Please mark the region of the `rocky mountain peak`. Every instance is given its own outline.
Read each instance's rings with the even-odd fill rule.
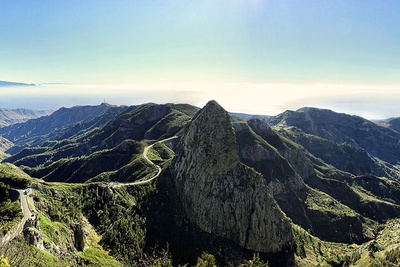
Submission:
[[[234,131],[230,123],[230,118],[227,112],[215,101],[210,101],[202,110],[198,112],[193,120],[182,144],[184,148],[188,148],[187,152],[191,153],[190,148],[195,145],[200,148],[196,154],[196,158],[202,162],[216,175],[223,173],[231,169],[238,164],[238,156],[236,152],[236,143]]]
[[[206,232],[231,240],[248,249],[263,252],[275,252],[280,251],[292,240],[289,221],[280,209],[271,195],[264,179],[259,173],[241,163],[237,154],[235,133],[230,122],[228,113],[214,101],[210,101],[203,109],[198,112],[182,136],[173,162],[171,166],[171,172],[179,200],[188,219]]]

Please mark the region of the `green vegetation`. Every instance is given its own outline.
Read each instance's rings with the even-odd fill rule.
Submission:
[[[390,250],[385,253],[385,260],[389,261],[391,263],[398,265],[400,264],[400,247],[396,247],[398,248],[392,249]]]
[[[172,159],[174,155],[174,152],[163,143],[156,143],[155,145],[148,150],[148,154],[147,155],[150,160],[157,164],[159,164],[163,165],[164,162]]]
[[[1,136],[0,137],[0,161],[8,157],[9,155],[6,153],[4,152],[6,151],[13,146],[12,142],[6,139]],[[1,117],[0,119],[0,125],[1,123]]]
[[[4,160],[6,158],[10,156],[4,152],[0,150],[0,161]]]
[[[347,245],[338,243],[325,242],[311,235],[306,231],[299,226],[292,224],[292,231],[295,247],[295,259],[298,265],[302,267],[311,266],[349,266],[347,265],[342,265],[350,259],[351,251],[351,245]]]
[[[127,182],[131,182],[148,178],[153,176],[157,173],[157,169],[143,157],[142,152],[147,143],[131,140],[126,140],[116,147],[112,149],[106,149],[95,152],[88,156],[83,156],[60,159],[47,166],[42,166],[33,168],[27,167],[23,168],[34,177],[41,177],[47,181],[87,182],[108,182],[112,181]],[[150,149],[148,154],[150,158],[161,165],[173,156],[173,152],[163,144],[155,144],[154,149]]]
[[[160,155],[157,150],[153,149],[155,148],[150,148],[148,151],[147,156],[151,161],[156,162],[162,161],[162,159]]]
[[[17,167],[9,163],[0,163],[0,182],[17,188],[24,188],[28,187],[31,183],[32,182],[32,178]]]
[[[113,187],[107,183],[111,181],[130,182],[153,177],[158,170],[142,156],[146,143],[181,134],[181,130],[192,120],[199,109],[189,105],[164,105],[146,104],[125,109],[90,122],[82,122],[30,140],[30,145],[7,159],[19,165],[33,176],[43,178],[47,182],[37,183],[18,168],[10,164],[0,164],[0,236],[15,226],[22,216],[17,194],[13,195],[11,189],[32,186],[38,224],[34,226],[44,250],[29,245],[21,236],[0,248],[0,266],[168,266],[172,266],[172,259],[180,261],[179,254],[187,237],[202,238],[188,222],[193,221],[182,213],[179,206],[188,203],[180,203],[173,185],[169,189],[168,170],[155,182],[139,186]],[[377,158],[371,158],[379,147],[368,150],[369,144],[374,142],[375,138],[367,139],[363,137],[369,131],[360,133],[363,143],[357,143],[360,136],[339,127],[319,127],[317,120],[310,121],[293,118],[294,126],[289,122],[275,127],[277,133],[267,126],[236,119],[232,120],[236,133],[236,152],[244,147],[251,156],[241,167],[252,168],[263,174],[268,184],[272,179],[281,195],[275,195],[277,202],[286,202],[289,208],[283,211],[301,226],[292,224],[294,261],[299,266],[400,266],[400,219],[386,221],[400,214],[400,183],[381,176],[399,171]],[[190,250],[190,262],[198,266],[216,267],[222,262],[229,265],[227,252],[213,247],[219,240],[203,245],[202,240],[196,250]],[[170,163],[175,154],[163,143],[156,143],[148,152],[149,159],[164,169]],[[257,253],[240,263],[236,262],[240,267],[254,266],[265,267],[269,264],[260,259]],[[210,182],[217,171],[205,165],[198,173]],[[173,247],[172,252],[150,248],[150,244],[157,246],[159,241],[163,247],[170,240]],[[160,237],[155,234],[172,228],[171,234]],[[199,256],[198,251],[208,250],[214,252],[219,251],[215,256],[205,252]],[[381,139],[395,145],[387,135],[380,135]],[[185,230],[184,237],[178,236],[175,241],[171,236],[182,234],[177,230]],[[304,188],[301,180],[290,180],[298,175],[303,176]],[[290,208],[297,210],[292,215],[287,212]],[[276,263],[273,256],[269,260],[270,264]],[[312,170],[310,162],[314,165],[316,176]],[[393,150],[393,156],[399,155],[397,150]],[[164,183],[156,189],[157,182]],[[374,175],[359,175],[365,173],[374,173]],[[6,156],[0,151],[0,158]],[[213,138],[213,133],[205,138]]]
[[[357,215],[353,210],[346,206],[342,204],[327,194],[316,190],[309,190],[305,203],[308,209],[313,210],[317,210],[326,213],[331,213],[335,215],[335,218],[339,219],[345,216],[353,217]],[[331,222],[334,223],[334,221]]]
[[[45,246],[49,248],[58,247],[64,250],[74,250],[73,241],[73,233],[72,229],[65,224],[57,221],[53,221],[49,218],[42,214],[39,214],[40,230],[44,237],[44,242]]]
[[[74,250],[74,236],[77,228],[85,228],[84,216],[101,236],[96,242],[83,241],[90,246],[78,254],[82,264],[89,266],[101,266],[99,264],[111,262],[109,266],[118,266],[117,262],[107,255],[104,250],[109,250],[111,256],[118,256],[119,260],[133,266],[142,258],[144,253],[146,228],[145,223],[146,219],[141,214],[142,207],[148,200],[148,196],[153,190],[153,186],[127,187],[112,189],[101,184],[82,184],[76,185],[57,183],[38,185],[37,193],[34,199],[36,207],[39,211],[39,220],[45,243],[49,247],[57,247],[66,251]]]
[[[78,264],[81,266],[96,267],[100,266],[109,267],[119,267],[123,265],[117,261],[112,257],[107,255],[104,251],[98,248],[93,247],[89,247],[82,252],[78,253]]]
[[[253,255],[253,259],[251,260],[246,260],[238,267],[268,267],[269,265],[262,260],[260,259],[259,254],[258,255],[257,253]]]
[[[34,246],[27,245],[23,240],[13,240],[0,248],[0,252],[9,259],[10,266],[26,266],[49,267],[65,267],[76,266],[74,259],[70,256],[66,255],[65,257],[56,257],[45,251],[41,250]]]
[[[20,205],[19,200],[17,200],[13,202],[9,199],[6,200],[1,202],[0,203],[0,236],[1,236],[7,233],[14,226],[20,221],[22,217],[22,213]],[[0,192],[1,190],[1,183],[0,185]]]
[[[142,266],[145,267],[149,266],[156,267],[171,267],[173,266],[171,256],[168,250],[168,246],[166,250],[164,249],[160,250],[156,248],[154,248],[150,249],[150,252],[148,252],[142,256],[142,257],[138,262],[138,266]],[[186,265],[182,267],[186,267],[188,265]]]
[[[387,221],[385,228],[379,233],[375,239],[361,245],[352,244],[350,245],[323,241],[311,235],[307,231],[296,225],[292,225],[292,233],[294,238],[295,250],[295,259],[299,266],[353,266],[365,267],[392,266],[398,266],[400,257],[400,237],[398,234],[400,230],[400,219]]]
[[[116,259],[110,256],[108,252],[104,250],[100,243],[104,240],[94,230],[88,222],[83,216],[92,204],[96,207],[95,203],[86,203],[90,199],[85,197],[85,193],[91,196],[93,201],[98,202],[101,196],[97,195],[102,188],[94,184],[89,186],[80,184],[73,184],[53,183],[46,185],[38,185],[34,199],[36,208],[39,212],[38,218],[40,223],[40,230],[43,235],[43,241],[44,245],[48,251],[58,253],[61,251],[76,251],[76,254],[68,257],[61,257],[59,262],[54,262],[50,259],[43,259],[43,263],[46,262],[48,266],[62,266],[61,262],[76,262],[76,266],[123,266]],[[78,252],[81,248],[77,247],[77,240],[81,240],[84,243],[83,252]],[[76,237],[77,229],[82,229],[82,236]],[[106,229],[101,220],[99,221],[103,228]],[[97,209],[96,214],[102,211]],[[134,201],[128,202],[132,205]],[[117,216],[123,217],[121,213]],[[111,221],[107,219],[107,224]]]
[[[167,104],[169,105],[174,109],[183,113],[187,115],[188,116],[193,117],[200,109],[200,108],[187,104]]]
[[[47,181],[82,182],[92,179],[96,181],[106,181],[110,178],[119,181],[124,181],[110,174],[119,170],[140,157],[145,143],[140,141],[144,138],[158,140],[164,137],[169,137],[174,135],[182,129],[199,109],[185,104],[169,104],[165,105],[145,104],[140,106],[124,107],[109,107],[107,112],[99,114],[95,112],[88,117],[96,114],[97,118],[86,122],[78,122],[63,129],[53,129],[54,124],[60,123],[57,113],[40,122],[44,132],[51,131],[44,139],[41,135],[33,136],[31,141],[34,145],[25,148],[10,157],[8,161],[20,166],[33,177],[41,178]],[[158,119],[142,122],[143,118],[147,118],[147,112],[155,112]],[[14,132],[18,137],[29,135],[25,128],[21,127]],[[80,108],[64,109],[62,115],[67,117]],[[74,121],[83,114],[72,116],[69,121]],[[144,177],[130,177],[128,181],[135,181]],[[140,166],[136,163],[136,168],[146,168],[146,165]],[[48,119],[54,123],[47,123]],[[38,132],[36,128],[32,132]],[[37,125],[28,125],[32,127]]]
[[[359,244],[369,240],[369,239],[373,237],[373,233],[376,226],[374,222],[363,217],[347,206],[341,203],[334,198],[327,194],[318,190],[308,188],[306,198],[304,202],[306,214],[308,219],[313,222],[311,232],[322,239],[327,241],[345,243],[355,243]]]
[[[119,169],[115,171],[104,172],[87,181],[88,182],[111,181],[128,182],[132,182],[140,180],[145,180],[153,176],[157,173],[157,169],[140,155],[135,159],[126,165]]]
[[[217,267],[216,261],[215,257],[211,254],[204,252],[203,253],[198,259],[196,265],[196,267]]]
[[[203,252],[200,257],[198,257],[195,267],[217,267],[219,266],[215,257],[215,256],[207,252]],[[238,266],[241,267],[268,267],[269,265],[262,260],[260,258],[258,253],[254,253],[256,254],[253,254],[253,258],[249,260],[245,260]]]
[[[10,198],[11,186],[15,186],[15,187],[28,185],[31,181],[30,177],[24,173],[18,168],[11,164],[5,163],[1,163],[0,166],[0,236],[5,234],[13,227],[17,224],[22,217],[22,213],[19,201],[17,197],[13,202]],[[15,193],[17,196],[18,194],[16,191]]]
[[[7,258],[0,255],[0,267],[10,267],[10,266],[9,262]]]

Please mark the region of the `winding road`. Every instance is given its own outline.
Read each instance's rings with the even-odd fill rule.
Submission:
[[[20,195],[20,199],[21,207],[23,213],[23,217],[21,221],[15,229],[15,227],[8,232],[7,233],[0,241],[0,246],[5,244],[13,239],[22,233],[25,223],[28,219],[29,218],[33,218],[34,214],[31,211],[28,204],[28,196],[32,193],[32,189],[29,188],[25,189],[16,189],[12,188],[12,190],[18,191]]]
[[[15,227],[8,232],[4,237],[0,239],[0,247],[13,239],[22,233],[25,223],[29,218],[34,218],[35,215],[30,210],[28,203],[28,196],[33,193],[31,188],[23,189],[16,189],[12,188],[12,190],[18,191],[20,195],[21,208],[23,213],[23,217],[21,221],[18,225],[18,227]],[[125,186],[140,185],[146,184],[157,178],[161,174],[162,168],[156,164],[148,158],[148,152],[154,145],[168,141],[173,139],[178,138],[178,136],[174,136],[169,138],[158,141],[144,148],[143,156],[149,163],[157,168],[157,174],[150,178],[145,180],[128,183],[111,182],[107,184],[113,188],[117,188]]]
[[[150,178],[145,180],[128,183],[110,182],[109,185],[110,187],[115,188],[123,187],[124,186],[141,185],[149,183],[153,180],[157,178],[161,174],[162,168],[149,159],[147,154],[148,154],[149,149],[150,149],[155,145],[159,143],[162,143],[179,137],[177,136],[172,136],[174,137],[167,138],[156,142],[144,148],[143,155],[144,158],[151,164],[157,168],[157,174]]]

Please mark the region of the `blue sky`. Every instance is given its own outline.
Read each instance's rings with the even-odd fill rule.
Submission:
[[[259,91],[266,97],[279,94],[279,84],[292,84],[304,89],[307,84],[320,85],[319,94],[336,83],[339,89],[344,83],[352,92],[350,85],[382,88],[400,85],[400,2],[396,0],[375,1],[369,0],[332,0],[328,1],[312,0],[208,0],[190,1],[184,0],[132,1],[42,1],[20,1],[2,0],[0,4],[0,80],[6,80],[33,83],[108,84],[160,84],[159,90],[170,90],[173,85],[179,87],[183,84],[214,84],[203,89],[219,94],[223,102],[223,92],[229,91],[228,85],[244,85],[231,88],[257,87],[261,84],[276,84]],[[315,90],[302,89],[307,99],[315,99]],[[246,90],[237,97],[245,99]],[[219,92],[215,84],[221,87]]]

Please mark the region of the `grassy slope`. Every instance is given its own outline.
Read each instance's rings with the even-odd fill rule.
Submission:
[[[40,229],[46,251],[39,250],[35,247],[26,245],[22,240],[15,240],[0,251],[10,259],[11,264],[18,265],[41,266],[121,266],[121,262],[130,265],[134,265],[144,257],[147,262],[157,260],[144,255],[146,228],[142,207],[149,200],[154,188],[152,184],[138,187],[125,187],[117,189],[112,189],[100,183],[84,184],[52,183],[34,183],[35,192],[33,197],[39,221]],[[157,144],[151,151],[152,155],[157,155],[160,164],[170,160],[174,154],[163,144]],[[79,226],[83,228],[86,236],[84,251],[78,251],[75,247],[74,230]],[[29,176],[10,164],[5,164],[3,170],[11,176],[27,178],[31,180]],[[23,251],[28,256],[23,258],[17,255]],[[114,259],[119,258],[119,262]]]
[[[2,248],[0,252],[6,255],[13,265],[46,266],[122,266],[115,258],[117,257],[128,264],[132,264],[140,258],[144,251],[146,230],[145,219],[142,214],[142,209],[154,189],[152,185],[136,187],[130,187],[113,190],[98,184],[80,184],[47,183],[36,185],[34,200],[39,215],[41,231],[51,253],[29,246],[20,241],[13,241],[8,247]],[[395,263],[400,252],[400,238],[397,234],[400,230],[400,220],[392,220],[387,223],[385,227],[374,240],[361,245],[354,245],[326,242],[314,237],[298,226],[293,225],[293,230],[296,246],[296,262],[301,266],[341,266],[345,264],[353,266],[389,266],[390,261]],[[327,195],[316,192],[307,199],[308,207],[333,212],[343,212],[350,216],[354,216],[354,212],[346,207],[342,209],[339,203],[333,203]],[[83,225],[86,233],[86,250],[79,252],[73,247],[73,231],[72,227],[77,224]],[[11,165],[1,165],[2,172],[16,178],[30,179],[28,176]],[[151,153],[156,158],[165,158],[169,155],[165,145],[161,144],[154,147]],[[70,252],[61,256],[56,256],[55,248]],[[332,209],[332,205],[340,206]],[[22,250],[24,257],[20,257]]]
[[[45,240],[55,246],[60,246],[64,249],[75,249],[71,245],[71,225],[78,223],[83,223],[85,215],[98,233],[102,235],[102,239],[94,237],[92,241],[88,241],[88,246],[85,251],[76,253],[73,260],[81,265],[94,266],[112,266],[117,263],[103,248],[110,250],[113,255],[117,255],[126,261],[130,258],[137,258],[143,251],[145,230],[145,218],[141,215],[141,204],[146,201],[146,196],[152,191],[151,185],[140,188],[124,188],[116,190],[110,190],[100,185],[71,185],[58,183],[39,186],[36,201],[40,214],[40,221]],[[299,227],[294,226],[297,248],[297,260],[301,266],[307,266],[319,264],[323,266],[341,265],[347,263],[356,266],[368,266],[368,264],[388,264],[387,256],[397,250],[400,242],[397,236],[390,235],[400,230],[400,222],[392,220],[376,239],[360,246],[324,242],[312,236]],[[306,205],[308,209],[322,214],[328,213],[339,216],[355,217],[356,213],[351,209],[328,196],[324,193],[315,191],[306,198]],[[100,180],[109,180],[112,176],[119,177],[123,174],[133,173],[137,169],[135,164],[142,164],[140,156],[137,161],[133,160],[131,163],[116,171],[103,172]],[[165,145],[159,144],[149,151],[149,157],[156,162],[169,159],[171,155]],[[353,192],[360,197],[361,202],[373,201],[390,205],[386,200],[378,200],[374,195],[367,192],[358,185],[350,185]],[[39,257],[47,260],[50,266],[63,266],[61,265],[71,258],[56,258],[41,251]],[[321,169],[321,176],[330,171]],[[130,242],[129,248],[120,243]],[[256,140],[264,145],[263,140]]]
[[[111,189],[101,184],[33,183],[34,193],[33,198],[39,221],[40,232],[43,237],[45,251],[40,250],[33,246],[29,246],[21,239],[15,240],[0,248],[0,254],[4,254],[10,261],[12,266],[122,266],[113,256],[117,256],[119,260],[128,264],[132,264],[140,258],[143,253],[145,234],[145,219],[142,214],[141,207],[153,189],[153,185],[127,188]],[[10,164],[0,164],[0,181],[4,180],[11,184],[28,184],[32,180],[29,176]],[[74,232],[77,227],[85,230],[85,250],[79,252],[74,245],[75,241]],[[10,213],[9,199],[4,210]],[[2,183],[2,188],[8,192],[9,186]],[[16,214],[10,217],[16,221],[20,219]],[[15,200],[16,205],[20,211],[19,202]]]
[[[345,244],[326,242],[312,236],[297,225],[293,225],[293,233],[296,245],[296,252],[295,259],[299,267],[314,266],[357,266],[362,267],[395,266],[399,266],[400,262],[400,237],[398,234],[400,230],[400,219],[395,219],[387,222],[384,227],[374,239],[361,245],[349,244]]]
[[[59,183],[36,185],[34,200],[39,220],[40,230],[46,251],[39,250],[35,247],[26,245],[22,240],[16,240],[0,250],[9,258],[12,265],[25,266],[122,266],[120,262],[116,261],[112,254],[128,264],[138,259],[143,252],[145,230],[142,217],[138,214],[140,210],[138,198],[145,197],[150,187],[133,188],[112,190],[99,184],[83,185],[74,185]],[[78,251],[74,245],[75,241],[74,232],[78,225],[85,232],[85,247],[84,251]],[[23,259],[15,255],[22,252],[29,256]],[[18,253],[14,248],[19,247]]]
[[[145,143],[128,139],[133,137],[132,128],[123,133],[117,128],[110,132],[98,141],[95,136],[83,134],[72,138],[48,143],[43,143],[40,147],[26,148],[10,158],[9,160],[14,162],[32,176],[41,178],[47,181],[61,181],[74,182],[95,181],[108,181],[112,180],[124,182],[130,182],[148,177],[154,173],[148,171],[150,166],[141,156]],[[145,136],[149,139],[155,139],[172,136],[188,123],[193,115],[198,109],[189,105],[179,105],[169,104],[170,111],[153,125],[135,126],[134,132],[141,130]],[[106,139],[118,146],[115,147],[96,151],[98,149],[98,143]],[[137,111],[135,114],[131,114],[126,118],[119,118],[124,121],[133,117],[138,116]],[[87,153],[88,146],[96,150],[92,153]],[[88,143],[90,140],[97,144]]]
[[[4,152],[8,150],[8,149],[12,147],[13,143],[8,140],[0,136],[0,160],[2,160],[9,156],[9,155]]]
[[[31,183],[31,178],[26,174],[16,167],[11,164],[5,163],[0,163],[0,236],[4,235],[7,232],[12,228],[19,222],[22,217],[22,213],[19,200],[18,198],[11,199],[11,187],[25,187]],[[13,193],[17,194],[14,190]]]
[[[19,188],[23,188],[27,186],[32,182],[32,178],[21,170],[21,169],[11,164],[7,163],[0,163],[0,181],[8,185]]]

